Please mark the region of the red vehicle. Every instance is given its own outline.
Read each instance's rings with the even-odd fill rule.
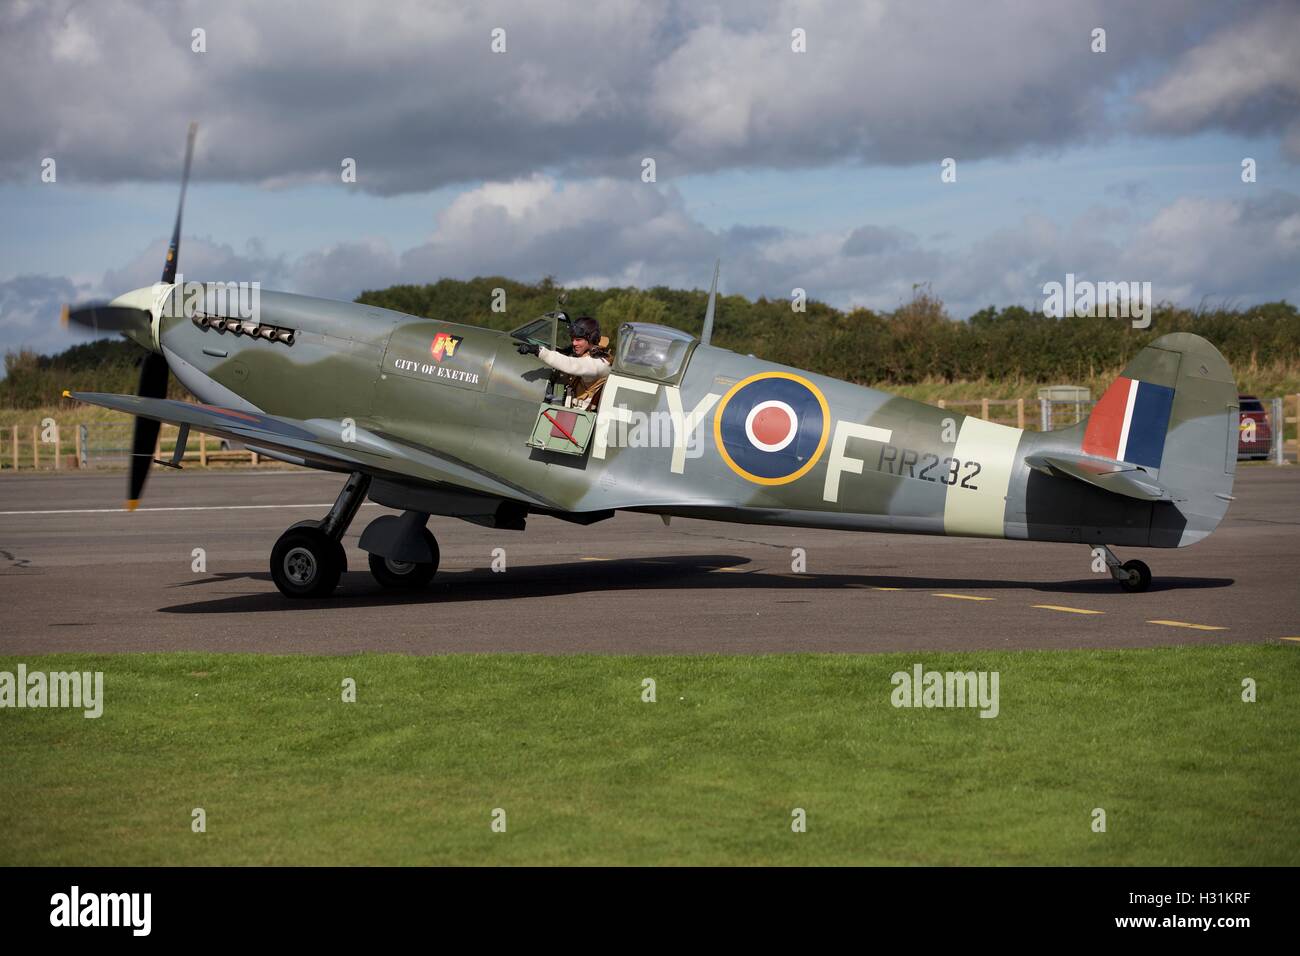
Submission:
[[[1267,458],[1271,449],[1272,439],[1270,422],[1262,401],[1258,397],[1247,395],[1239,395],[1240,424],[1238,454],[1238,458]]]

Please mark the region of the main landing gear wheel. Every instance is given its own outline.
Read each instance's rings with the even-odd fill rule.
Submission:
[[[336,550],[336,559],[340,568],[340,573],[347,573],[348,566],[345,548],[340,541],[330,540]],[[324,523],[320,520],[308,519],[295,524],[288,530],[293,530],[306,527],[320,529]]]
[[[1144,592],[1149,588],[1152,578],[1149,567],[1142,561],[1134,559],[1123,564],[1120,569],[1121,575],[1116,578],[1126,592]]]
[[[432,563],[401,562],[372,553],[369,556],[369,565],[372,574],[380,585],[387,588],[412,590],[424,587],[433,579],[439,565],[440,553],[435,537],[428,529],[422,529],[425,541],[433,558]]]
[[[317,527],[295,526],[284,533],[277,541],[272,551],[270,562],[271,576],[281,593],[290,598],[312,598],[328,596],[335,588],[346,565],[346,559],[341,544],[331,539]]]

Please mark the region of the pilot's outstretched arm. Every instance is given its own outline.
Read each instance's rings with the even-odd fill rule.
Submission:
[[[611,367],[609,361],[586,355],[580,357],[567,355],[541,346],[538,353],[539,359],[549,366],[563,373],[580,377],[586,380],[608,376]]]

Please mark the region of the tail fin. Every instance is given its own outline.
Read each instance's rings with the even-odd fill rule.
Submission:
[[[1237,389],[1227,362],[1210,342],[1189,332],[1164,335],[1142,350],[1108,388],[1089,416],[1082,439],[1082,452],[1142,467],[1173,494],[1173,505],[1157,506],[1153,515],[1150,545],[1163,547],[1184,546],[1206,537],[1226,514],[1235,473],[1239,418]]]

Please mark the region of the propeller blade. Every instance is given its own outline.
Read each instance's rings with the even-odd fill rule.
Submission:
[[[198,127],[196,122],[191,122],[188,132],[179,203],[172,237],[169,245],[161,279],[163,283],[170,284],[175,282],[181,233],[182,215],[191,166],[194,144]]]
[[[74,308],[64,306],[61,319],[64,329],[73,324],[98,332],[107,332],[148,331],[152,317],[148,310],[125,306],[116,306],[101,302],[80,305]]]
[[[133,510],[137,507],[148,475],[148,471],[155,454],[160,427],[160,421],[136,416],[134,427],[128,489],[127,510]],[[138,394],[144,398],[166,398],[169,369],[165,358],[159,353],[149,352],[142,362]]]

